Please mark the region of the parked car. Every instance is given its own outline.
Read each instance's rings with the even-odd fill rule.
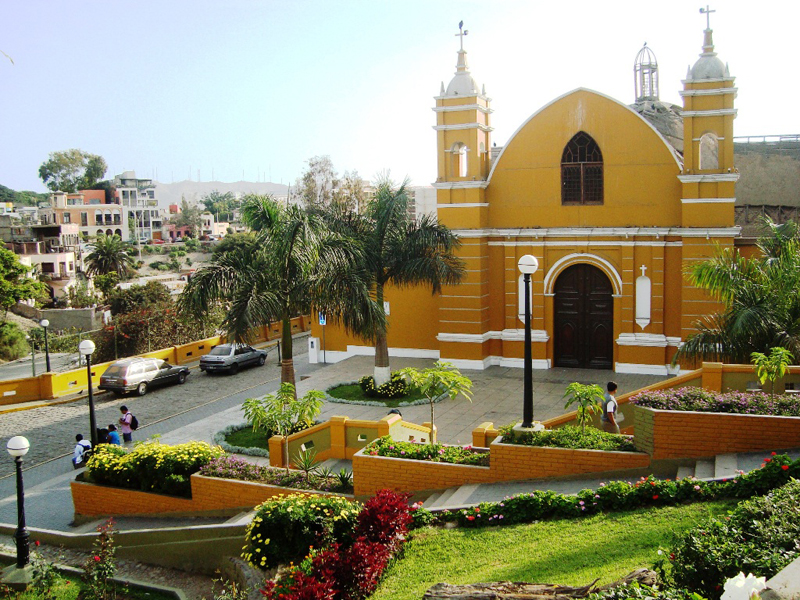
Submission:
[[[184,384],[189,374],[189,368],[185,366],[174,366],[160,359],[135,357],[119,360],[108,367],[100,379],[99,389],[111,391],[119,396],[133,392],[143,397],[151,387],[176,383]]]
[[[248,345],[234,344],[223,344],[215,347],[206,355],[202,356],[200,360],[200,370],[206,371],[210,374],[215,372],[224,371],[234,374],[238,372],[241,367],[257,364],[264,365],[266,361],[267,351],[255,349]]]

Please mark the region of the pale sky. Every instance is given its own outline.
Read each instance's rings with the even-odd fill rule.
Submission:
[[[0,184],[19,190],[45,191],[37,170],[50,152],[76,148],[104,156],[109,166],[108,177],[127,169],[166,183],[188,179],[239,181],[294,182],[311,156],[329,154],[338,172],[355,169],[367,180],[388,169],[395,180],[408,176],[415,185],[429,185],[435,178],[436,163],[434,98],[455,72],[458,24],[462,18],[469,33],[464,42],[472,74],[493,100],[493,141],[501,146],[528,117],[549,101],[577,87],[588,87],[630,104],[634,100],[633,60],[646,40],[659,62],[661,99],[680,104],[681,80],[700,53],[706,20],[697,1],[667,1],[408,0],[1,0],[0,5],[0,48],[15,64],[0,54]],[[796,28],[800,20],[800,1],[717,0],[711,20],[717,54],[728,64],[739,88],[734,135],[800,134]]]

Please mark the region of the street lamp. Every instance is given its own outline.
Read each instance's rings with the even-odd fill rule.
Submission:
[[[533,427],[533,411],[532,372],[531,329],[531,276],[538,268],[538,261],[533,255],[523,255],[518,262],[518,267],[523,276],[524,298],[524,322],[525,326],[524,349],[524,377],[523,400],[523,421],[521,426],[523,429]]]
[[[88,392],[90,423],[90,431],[92,448],[96,448],[97,444],[97,433],[96,422],[93,398],[91,362],[91,356],[95,349],[95,343],[88,339],[80,342],[79,347],[79,353],[85,357],[87,370]]]
[[[16,465],[17,502],[18,514],[18,525],[15,535],[15,540],[17,551],[17,560],[16,565],[18,569],[24,569],[30,562],[29,558],[30,554],[29,547],[29,534],[26,528],[24,505],[24,495],[22,469],[23,456],[28,452],[30,445],[29,441],[23,436],[15,436],[10,439],[7,444],[7,451],[14,458]]]
[[[51,370],[50,360],[49,353],[48,334],[49,320],[43,318],[40,322],[41,327],[44,329],[45,349],[46,355],[46,371],[50,372]]]

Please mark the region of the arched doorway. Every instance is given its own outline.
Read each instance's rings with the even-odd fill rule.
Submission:
[[[598,268],[588,264],[578,264],[567,268],[559,275],[554,287],[554,367],[565,367],[601,369],[611,369],[613,364],[613,311],[612,286],[607,276]]]

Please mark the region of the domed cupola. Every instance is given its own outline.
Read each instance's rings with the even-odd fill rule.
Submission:
[[[478,85],[470,73],[467,61],[467,53],[463,47],[463,38],[468,34],[468,30],[463,30],[463,20],[459,24],[460,33],[455,35],[460,37],[460,48],[458,52],[458,56],[455,75],[448,85],[443,95],[448,96],[473,96],[481,93]]]
[[[647,100],[659,100],[658,65],[656,57],[653,51],[649,48],[646,42],[643,47],[636,56],[634,64],[635,84],[635,102],[639,102]]]
[[[707,15],[707,27],[704,31],[704,38],[703,51],[700,55],[700,57],[691,68],[687,76],[687,80],[697,81],[711,79],[721,79],[730,76],[727,66],[718,57],[716,52],[714,52],[714,47],[712,35],[713,31],[710,27],[710,13],[715,12],[714,10],[700,8],[700,12]]]

